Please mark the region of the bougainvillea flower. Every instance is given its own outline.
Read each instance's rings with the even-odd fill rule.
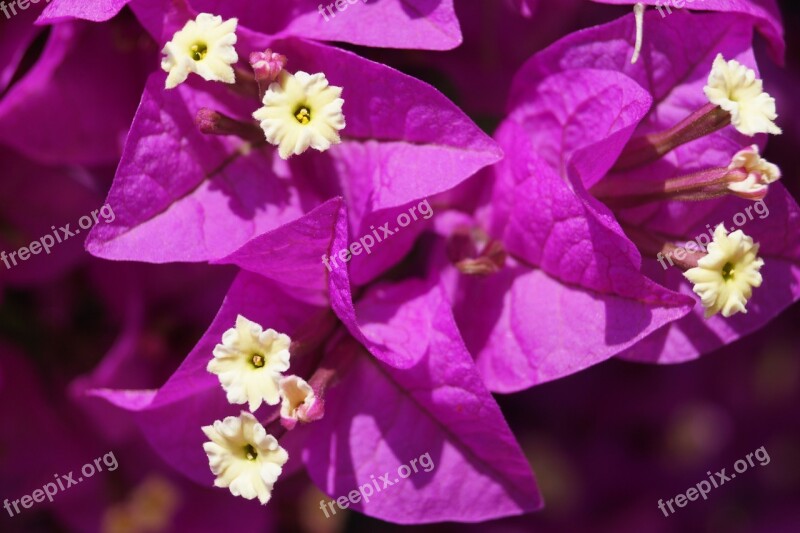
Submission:
[[[325,79],[331,85],[314,99],[306,94],[311,119],[298,108],[280,119],[298,122],[297,142],[305,138],[311,147],[328,150],[322,155],[309,151],[285,164],[278,160],[279,153],[266,142],[278,141],[259,128],[252,115],[261,118],[259,90],[251,75],[237,74],[236,85],[208,82],[192,77],[174,90],[164,91],[164,73],[154,73],[148,82],[107,202],[116,207],[117,220],[95,230],[87,242],[88,251],[100,257],[154,262],[215,260],[225,256],[252,237],[296,219],[328,198],[341,194],[347,199],[354,236],[366,234],[416,201],[451,188],[501,156],[496,144],[440,93],[425,84],[389,68],[326,45],[294,38],[275,40],[248,30],[241,18],[236,47],[240,57],[269,48],[285,57],[291,73],[311,73],[313,80]],[[424,226],[419,224],[405,230],[392,246],[379,247],[368,259],[353,260],[354,280],[361,281],[373,277],[403,256]],[[166,35],[183,27],[183,21],[194,18],[189,12],[172,10],[165,21]],[[345,120],[335,116],[339,100],[336,88],[341,88]],[[177,24],[169,17],[181,15]]]
[[[784,31],[778,6],[775,0],[695,0],[680,3],[676,0],[646,0],[639,2],[632,0],[592,0],[600,3],[620,5],[628,5],[641,4],[654,7],[659,17],[652,17],[648,22],[648,28],[644,33],[644,40],[648,38],[650,29],[654,29],[661,21],[669,16],[679,18],[681,10],[710,11],[744,15],[753,18],[758,29],[768,41],[773,58],[782,64],[785,53],[786,45],[784,39]],[[634,32],[629,36],[633,38]]]
[[[235,76],[232,66],[239,60],[235,50],[237,18],[223,21],[222,17],[201,13],[196,19],[187,21],[183,28],[175,33],[172,39],[164,47],[162,52],[165,56],[162,62],[162,69],[168,73],[165,88],[170,89],[185,81],[190,73],[196,73],[208,81],[221,81],[234,84]]]
[[[237,277],[212,325],[175,374],[157,391],[96,390],[90,393],[135,413],[138,423],[159,454],[173,467],[208,487],[223,474],[215,457],[206,456],[202,445],[209,441],[200,428],[218,421],[249,419],[252,415],[227,402],[218,378],[205,370],[215,346],[241,315],[263,326],[288,334],[292,340],[289,372],[310,385],[316,398],[306,417],[290,431],[281,419],[281,407],[262,407],[254,413],[261,429],[254,427],[253,442],[230,421],[231,438],[243,439],[241,461],[257,460],[261,452],[255,440],[266,443],[270,434],[289,456],[269,496],[281,490],[282,481],[304,465],[315,484],[332,497],[340,497],[358,489],[368,496],[350,506],[371,516],[402,523],[454,520],[471,522],[530,511],[542,505],[529,467],[464,346],[441,289],[435,281],[414,279],[374,285],[353,303],[349,296],[346,269],[337,269],[330,289],[337,312],[358,309],[358,322],[350,320],[345,329],[327,303],[310,303],[310,298],[295,299],[292,287],[304,284],[312,271],[316,273],[314,287],[325,296],[327,273],[318,256],[348,240],[347,221],[341,199],[333,199],[293,223],[256,238],[225,260],[273,277],[245,271]],[[294,241],[301,234],[309,234],[305,244],[288,253],[301,260],[295,273],[283,270],[272,242]],[[403,481],[393,474],[400,466],[427,453],[431,463]],[[249,497],[266,488],[258,478],[240,479],[236,491]],[[374,357],[348,331],[355,331],[380,357]]]
[[[253,117],[258,120],[268,142],[279,147],[280,158],[287,159],[291,154],[300,155],[310,147],[320,151],[327,151],[332,145],[341,143],[339,131],[345,128],[345,119],[342,110],[344,101],[341,97],[342,88],[331,86],[323,73],[310,74],[300,71],[294,74],[290,74],[284,71],[278,77],[266,90],[262,101],[263,106],[253,113]]]
[[[299,36],[319,40],[345,42],[367,46],[443,50],[454,48],[461,43],[461,33],[452,0],[433,1],[427,0],[384,0],[366,3],[345,3],[343,9],[330,2],[322,4],[317,0],[297,0],[290,2],[273,2],[268,6],[256,5],[246,0],[233,0],[222,3],[205,0],[196,0],[191,3],[198,11],[212,11],[226,19],[237,17],[242,25],[256,31],[276,37]],[[52,0],[37,22],[51,23],[78,18],[97,22],[109,20],[128,4],[142,21],[168,11],[170,2],[146,0],[100,0],[89,3],[79,0]]]
[[[703,90],[719,52],[752,68],[752,18],[727,14],[687,15],[661,21],[657,13],[647,13],[651,29],[638,63],[631,65],[633,16],[571,35],[532,58],[519,72],[512,89],[510,114],[496,135],[507,156],[497,167],[490,205],[478,218],[449,229],[449,240],[466,233],[479,253],[458,258],[459,288],[452,291],[461,332],[493,390],[512,391],[558,377],[618,354],[643,360],[678,361],[696,357],[758,328],[799,297],[797,280],[798,235],[792,230],[800,211],[780,183],[773,183],[759,205],[728,186],[746,180],[751,171],[733,163],[753,140],[725,124],[725,111],[710,104]],[[742,225],[745,233],[761,246],[763,285],[754,290],[745,315],[703,319],[704,311],[679,267],[662,268],[658,260],[720,223]],[[706,116],[713,111],[723,118],[705,135],[687,135],[691,127],[673,129],[685,137],[662,151],[657,141],[669,139],[664,132],[690,117]],[[478,269],[485,277],[474,276],[475,268],[493,264],[491,250],[500,246],[510,257],[497,274]],[[476,310],[471,301],[496,302]],[[693,303],[696,311],[681,320]],[[706,115],[692,115],[701,108]]]

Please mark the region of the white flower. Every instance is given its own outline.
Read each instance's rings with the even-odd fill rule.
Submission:
[[[239,315],[235,327],[226,331],[222,337],[222,344],[217,344],[213,352],[213,359],[208,363],[207,370],[218,376],[229,402],[236,404],[248,403],[250,411],[255,411],[263,401],[270,405],[277,405],[280,400],[279,385],[282,373],[289,368],[291,339],[287,335],[279,333],[272,329],[263,330],[262,326]]]
[[[730,183],[727,188],[734,192],[740,193],[744,195],[759,195],[764,194],[770,184],[780,179],[782,175],[778,166],[764,159],[760,155],[758,145],[753,145],[738,152],[733,158],[728,168],[731,170],[738,169],[744,169],[747,173],[747,177],[742,181]]]
[[[310,147],[320,151],[325,151],[340,141],[339,131],[346,126],[342,109],[344,101],[341,97],[342,88],[329,85],[324,73],[310,74],[300,71],[293,75],[283,70],[277,81],[270,85],[263,98],[263,106],[252,115],[259,121],[268,142],[279,147],[279,156],[284,159],[304,152]]]
[[[316,399],[315,393],[309,384],[304,380],[298,376],[292,375],[282,379],[280,383],[281,392],[283,397],[280,414],[283,419],[293,421],[304,420],[307,412],[313,406]]]
[[[706,319],[720,312],[727,318],[738,312],[747,313],[746,304],[752,293],[752,288],[761,286],[762,278],[760,270],[765,262],[757,256],[760,246],[740,230],[729,233],[721,223],[715,230],[713,241],[707,246],[708,254],[698,261],[698,266],[685,272],[684,276],[694,284],[693,291],[699,295],[704,306]]]
[[[236,30],[238,21],[235,17],[223,22],[221,17],[202,12],[195,20],[187,22],[182,29],[174,34],[172,40],[165,45],[162,51],[165,56],[162,60],[162,69],[169,73],[166,82],[166,88],[171,89],[184,82],[191,71],[210,81],[222,81],[226,83],[235,83],[235,77],[232,65],[239,61],[234,45],[237,41]]]
[[[738,131],[749,136],[761,133],[782,134],[781,129],[772,122],[777,118],[775,100],[768,93],[764,92],[762,80],[756,78],[755,72],[735,60],[725,61],[722,54],[718,54],[714,62],[707,84],[704,88],[704,92],[711,103],[720,107],[731,114],[731,122]]]
[[[233,496],[241,496],[249,500],[257,497],[262,504],[266,504],[270,499],[273,486],[282,471],[282,467],[288,461],[288,453],[278,443],[277,439],[268,433],[252,414],[243,411],[238,417],[231,416],[214,422],[212,426],[201,427],[210,442],[204,443],[203,447],[208,457],[211,470],[216,477],[214,485],[223,488],[228,487]]]

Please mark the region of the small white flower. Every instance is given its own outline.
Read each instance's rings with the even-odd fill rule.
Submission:
[[[213,359],[208,363],[207,370],[218,376],[229,402],[236,404],[248,403],[250,411],[255,411],[263,401],[270,405],[277,405],[280,400],[279,386],[282,373],[289,368],[291,338],[289,336],[279,333],[272,329],[263,330],[262,326],[239,315],[235,327],[226,331],[222,337],[222,344],[217,344],[213,352]]]
[[[304,420],[307,412],[314,404],[316,397],[312,387],[304,380],[298,376],[292,375],[282,379],[280,383],[280,387],[283,399],[280,412],[283,419],[293,421]]]
[[[744,169],[747,173],[747,178],[741,181],[728,184],[728,190],[745,195],[760,195],[766,192],[770,184],[778,180],[782,177],[781,172],[778,166],[764,159],[760,155],[758,145],[753,145],[738,152],[733,158],[728,168],[731,170],[738,169]]]
[[[194,72],[209,81],[222,81],[226,83],[235,83],[235,75],[232,66],[239,60],[234,46],[237,41],[236,30],[238,21],[235,17],[223,22],[222,17],[201,12],[195,20],[188,21],[183,28],[174,34],[172,40],[165,45],[162,51],[165,56],[162,60],[162,69],[169,73],[166,82],[166,88],[171,89],[184,82],[190,73]]]
[[[279,156],[284,159],[304,152],[310,147],[324,152],[334,144],[341,143],[339,133],[346,125],[342,109],[344,101],[341,97],[342,88],[329,85],[324,73],[310,74],[300,71],[293,75],[283,70],[276,82],[271,83],[263,98],[263,106],[252,115],[259,121],[268,142],[279,147]]]
[[[763,283],[760,271],[765,262],[757,256],[760,247],[739,229],[729,234],[721,223],[715,230],[713,241],[707,246],[708,254],[698,261],[698,266],[685,272],[684,276],[694,284],[693,291],[699,295],[704,306],[706,319],[721,312],[726,318],[738,312],[747,313],[746,304],[752,294],[753,287],[758,287]]]
[[[269,501],[274,484],[282,472],[282,468],[288,459],[288,453],[279,444],[276,438],[268,433],[252,414],[243,411],[238,417],[231,416],[214,422],[211,426],[202,427],[203,432],[211,441],[204,443],[203,447],[208,457],[211,470],[216,477],[214,485],[223,488],[228,487],[233,496],[241,496],[249,500],[256,498],[264,505]]]
[[[775,100],[767,93],[763,91],[763,83],[761,79],[757,79],[754,70],[748,68],[735,60],[725,61],[722,54],[718,54],[714,62],[707,84],[704,88],[704,92],[711,103],[720,107],[731,114],[731,122],[738,131],[749,136],[761,133],[782,134],[781,129],[773,123],[777,117]]]

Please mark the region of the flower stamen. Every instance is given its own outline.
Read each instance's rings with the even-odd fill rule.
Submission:
[[[310,112],[307,107],[302,107],[295,113],[295,117],[298,122],[305,125],[309,123],[311,119]]]
[[[245,446],[245,456],[248,460],[253,461],[258,457],[258,453],[255,449],[251,444],[247,444],[247,446]]]
[[[204,43],[196,43],[190,48],[192,57],[195,61],[200,61],[204,59],[208,51],[208,46]]]

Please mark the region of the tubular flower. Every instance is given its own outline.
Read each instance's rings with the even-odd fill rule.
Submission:
[[[202,445],[208,457],[211,470],[216,477],[215,486],[229,489],[232,494],[249,500],[257,497],[263,506],[270,500],[272,488],[282,471],[282,467],[288,460],[288,453],[278,443],[275,437],[269,434],[251,413],[243,412],[237,417],[232,416],[214,422],[211,426],[202,427],[203,432],[211,440]]]
[[[307,418],[307,414],[316,401],[316,396],[312,388],[306,381],[299,377],[294,375],[283,378],[280,383],[281,393],[283,398],[280,413],[281,418],[288,427],[293,428],[297,421],[305,421]]]
[[[165,56],[162,60],[162,69],[169,73],[165,87],[171,89],[184,82],[193,71],[208,81],[220,81],[231,84],[236,81],[232,65],[238,61],[238,55],[234,47],[237,41],[236,30],[238,21],[235,17],[223,22],[222,17],[201,12],[194,20],[188,21],[183,28],[174,34],[172,40],[165,45],[162,51]]]
[[[323,73],[310,74],[300,71],[293,75],[283,71],[276,82],[270,85],[263,98],[263,106],[252,115],[259,121],[268,142],[279,147],[279,156],[285,160],[292,155],[302,154],[310,147],[320,151],[326,151],[333,145],[341,142],[339,132],[346,126],[342,108],[345,101],[341,98],[342,88],[329,85],[328,81]]]
[[[780,179],[782,175],[778,166],[762,158],[759,153],[759,149],[757,144],[742,150],[735,154],[729,167],[730,170],[738,169],[742,169],[747,172],[747,177],[742,181],[728,184],[728,190],[745,195],[754,195],[759,196],[765,194],[770,184]]]
[[[705,310],[706,319],[721,312],[726,318],[740,312],[747,313],[746,304],[752,294],[752,288],[762,285],[762,276],[760,270],[764,263],[758,256],[759,245],[740,230],[729,233],[721,223],[715,230],[713,241],[708,246],[708,254],[698,261],[698,266],[685,272],[684,276],[694,285],[693,289],[700,297]]]
[[[754,70],[746,67],[735,60],[726,61],[720,52],[716,57],[704,91],[709,101],[730,113],[733,126],[741,133],[750,136],[760,133],[781,134],[782,130],[773,122],[777,117],[775,99],[763,90],[763,81],[757,78]]]
[[[214,358],[207,365],[208,371],[218,376],[229,402],[237,404],[248,403],[250,411],[255,411],[263,401],[270,405],[277,405],[280,400],[279,384],[283,372],[289,369],[290,349],[291,338],[272,329],[263,330],[262,326],[239,315],[235,327],[226,331],[222,337],[222,344],[218,344],[213,351]]]

